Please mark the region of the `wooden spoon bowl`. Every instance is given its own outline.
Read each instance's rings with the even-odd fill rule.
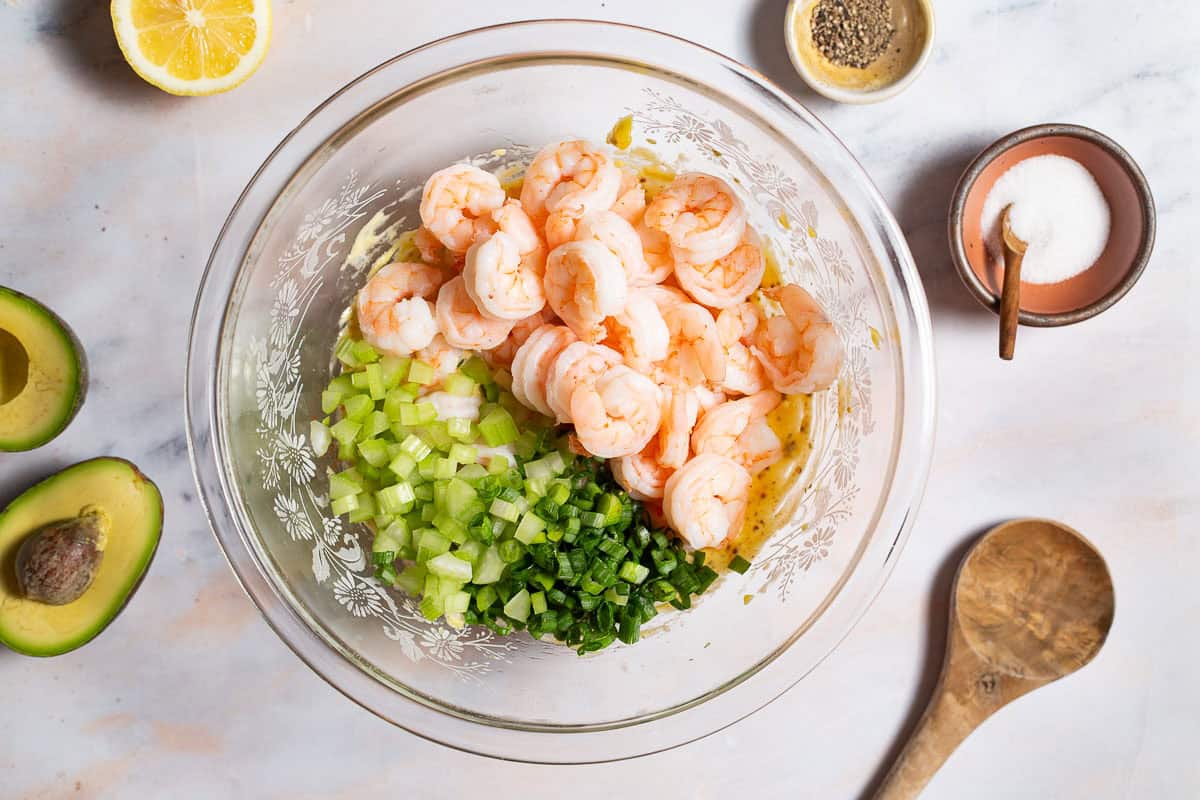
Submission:
[[[1073,529],[1049,520],[1027,519],[1010,522],[991,530],[974,545],[959,569],[952,598],[946,657],[932,698],[913,735],[876,794],[877,800],[898,800],[915,797],[965,737],[1000,707],[1027,693],[1082,668],[1097,655],[1111,627],[1115,608],[1115,593],[1106,564],[1095,548]]]

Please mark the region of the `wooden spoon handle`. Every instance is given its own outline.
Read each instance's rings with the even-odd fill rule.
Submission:
[[[1020,307],[1020,294],[1021,270],[1024,254],[1015,252],[1005,247],[1005,268],[1000,307],[1000,333],[999,356],[1005,360],[1011,360],[1014,354]]]
[[[960,628],[952,623],[942,673],[928,705],[913,734],[879,787],[873,800],[911,800],[917,796],[960,743],[977,727],[999,708],[1042,683],[1007,675],[992,668],[970,649]]]

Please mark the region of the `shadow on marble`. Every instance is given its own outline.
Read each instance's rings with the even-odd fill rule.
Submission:
[[[801,78],[791,63],[785,43],[785,23],[788,0],[761,0],[754,10],[749,32],[750,37],[749,48],[754,57],[753,66],[768,78],[819,117],[839,105],[813,91]]]
[[[169,97],[140,79],[124,61],[114,35],[108,3],[94,0],[52,0],[35,12],[36,33],[39,40],[47,44],[64,67],[79,79],[86,82],[112,100],[124,103],[161,102]]]
[[[920,681],[912,698],[903,724],[897,732],[887,752],[875,769],[870,780],[859,795],[859,800],[872,800],[880,784],[921,718],[938,679],[942,667],[948,629],[949,608],[956,575],[960,564],[969,550],[983,534],[995,527],[998,521],[975,529],[956,544],[939,566],[935,574],[926,612],[925,654]]]
[[[944,314],[973,318],[977,322],[995,325],[995,315],[977,302],[969,293],[955,269],[950,253],[947,231],[947,225],[952,194],[960,176],[976,155],[991,141],[982,137],[976,142],[955,145],[940,152],[934,151],[924,160],[914,165],[911,178],[906,184],[892,210],[901,226],[920,274],[934,319]]]

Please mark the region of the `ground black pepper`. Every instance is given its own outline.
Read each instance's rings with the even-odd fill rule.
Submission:
[[[813,11],[811,21],[813,42],[827,59],[837,65],[864,69],[882,54],[893,36],[891,0],[820,0]]]

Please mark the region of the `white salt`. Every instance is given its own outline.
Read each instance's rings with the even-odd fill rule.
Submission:
[[[1028,245],[1021,271],[1021,281],[1038,284],[1049,284],[1067,280],[1092,266],[1104,251],[1110,228],[1110,210],[1101,190],[1091,173],[1074,159],[1056,155],[1044,155],[1023,160],[1003,173],[985,198],[981,218],[981,228],[989,254],[1002,266],[1004,257],[1001,223],[1002,210],[1011,203],[1010,225],[1014,233]]]

